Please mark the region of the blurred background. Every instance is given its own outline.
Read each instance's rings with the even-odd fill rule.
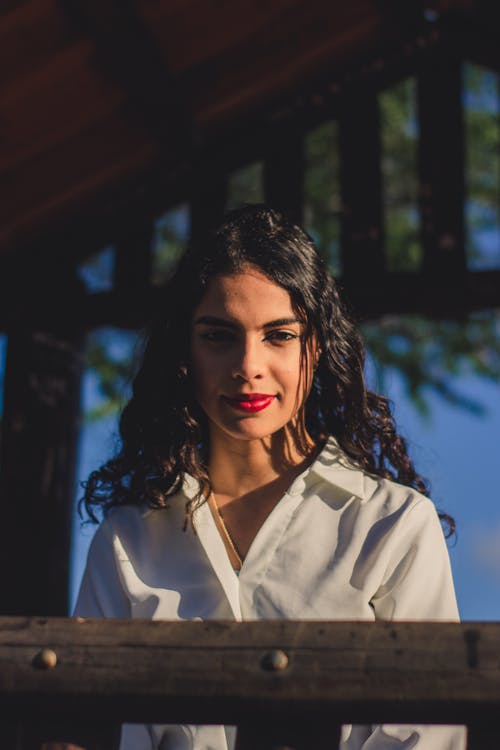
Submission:
[[[94,526],[82,523],[76,510],[82,481],[118,449],[117,417],[128,396],[147,324],[162,287],[190,240],[231,207],[263,201],[287,211],[311,232],[362,326],[368,350],[367,374],[371,387],[388,395],[419,471],[429,478],[436,506],[456,518],[457,533],[449,542],[461,616],[471,620],[500,619],[500,492],[496,474],[500,449],[500,7],[494,1],[466,0],[352,0],[349,4],[311,0],[176,0],[67,0],[5,0],[0,11],[0,378],[2,428],[0,449],[2,614],[66,614],[74,601]]]

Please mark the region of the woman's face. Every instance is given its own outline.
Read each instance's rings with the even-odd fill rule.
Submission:
[[[238,440],[265,439],[293,422],[308,390],[312,375],[311,366],[301,374],[303,326],[293,309],[289,293],[257,269],[250,268],[246,271],[232,275],[218,275],[211,280],[204,295],[193,316],[191,342],[191,356],[196,398],[208,418],[211,438],[216,430]]]

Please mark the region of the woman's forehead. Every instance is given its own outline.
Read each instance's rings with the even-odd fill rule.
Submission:
[[[195,317],[200,314],[223,314],[237,316],[243,315],[261,318],[266,318],[271,312],[277,318],[295,316],[291,297],[288,291],[257,269],[252,268],[236,273],[215,275],[209,282],[206,290],[195,311]]]

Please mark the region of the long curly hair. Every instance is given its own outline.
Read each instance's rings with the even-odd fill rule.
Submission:
[[[314,332],[321,354],[308,395],[302,407],[304,427],[316,443],[332,434],[353,463],[369,474],[393,480],[427,494],[428,484],[415,470],[404,439],[398,434],[387,398],[366,388],[364,376],[365,350],[360,334],[341,299],[337,286],[309,235],[279,212],[264,206],[248,206],[227,214],[222,223],[190,247],[163,291],[161,307],[151,327],[142,362],[133,382],[132,397],[122,412],[120,423],[121,448],[117,455],[91,474],[84,486],[83,503],[92,521],[98,521],[95,512],[99,507],[104,514],[114,506],[135,504],[159,509],[167,506],[169,498],[179,491],[187,474],[199,481],[199,492],[187,508],[189,513],[208,496],[211,488],[207,465],[208,427],[206,417],[195,400],[190,371],[190,345],[192,316],[212,277],[254,267],[289,292],[293,308],[304,322],[306,341]],[[454,530],[453,518],[442,514],[450,532]]]

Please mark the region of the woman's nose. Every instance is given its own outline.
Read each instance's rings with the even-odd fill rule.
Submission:
[[[243,342],[237,353],[233,368],[232,374],[234,378],[240,378],[247,381],[262,377],[264,370],[264,364],[263,353],[257,342],[253,342],[249,340]]]

